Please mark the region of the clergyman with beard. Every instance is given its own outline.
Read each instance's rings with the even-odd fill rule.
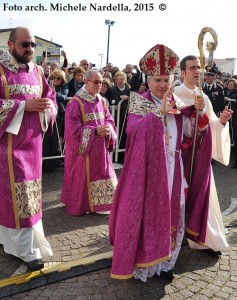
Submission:
[[[57,112],[56,97],[55,93],[48,84],[44,76],[41,68],[32,62],[36,44],[34,36],[28,28],[18,27],[11,31],[8,42],[8,52],[0,52],[0,175],[0,242],[3,246],[5,252],[13,255],[23,260],[31,272],[44,268],[43,258],[52,255],[52,250],[44,235],[42,223],[41,175],[42,157],[42,139],[43,133],[52,133],[53,123]]]

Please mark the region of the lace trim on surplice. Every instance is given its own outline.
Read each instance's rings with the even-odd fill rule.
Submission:
[[[168,260],[147,268],[135,268],[133,275],[135,279],[139,279],[144,282],[146,282],[147,278],[151,278],[156,272],[159,277],[161,271],[165,271],[166,272],[172,269],[173,269],[178,257],[181,247],[184,234],[184,221],[185,209],[185,205],[181,205],[180,210],[179,223],[176,241],[176,245],[174,250],[172,251],[171,252],[171,256]]]

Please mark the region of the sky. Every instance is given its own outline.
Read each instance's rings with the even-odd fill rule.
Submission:
[[[109,27],[105,24],[105,20],[116,21],[110,28],[109,62],[122,69],[128,64],[138,65],[140,58],[151,48],[157,44],[163,44],[169,47],[181,58],[190,54],[199,55],[198,38],[201,30],[205,27],[212,27],[218,36],[218,44],[214,54],[214,59],[237,58],[237,28],[236,23],[237,1],[233,0],[220,1],[210,0],[169,0],[136,2],[132,0],[112,1],[104,0],[90,1],[64,1],[58,2],[54,0],[29,1],[5,0],[0,2],[0,25],[2,29],[23,26],[29,27],[35,35],[62,45],[70,63],[74,62],[79,63],[80,60],[86,58],[98,67],[106,65],[107,53],[108,31]],[[61,7],[70,5],[87,10],[75,11],[57,11],[53,9],[57,6]],[[213,41],[211,36],[208,32],[204,38],[204,53],[207,58],[209,53],[205,50],[206,41]],[[109,5],[122,9],[119,11],[109,11]],[[26,11],[26,6],[34,6],[34,11]],[[100,10],[104,5],[108,8],[104,11]],[[131,11],[121,11],[127,7]],[[98,8],[95,12],[92,7]],[[41,12],[39,10],[41,4]]]

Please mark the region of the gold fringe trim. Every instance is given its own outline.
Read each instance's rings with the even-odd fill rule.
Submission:
[[[146,268],[154,265],[161,262],[168,260],[171,256],[172,255],[168,255],[168,256],[163,257],[152,262],[148,263],[139,263],[135,264],[135,267],[142,268]]]
[[[194,232],[190,230],[186,227],[186,231],[190,234],[196,236],[196,237],[200,236],[200,234],[196,232]],[[206,246],[204,245],[206,244],[198,240],[194,241],[194,242],[202,246]]]
[[[186,231],[191,234],[195,236],[199,236],[200,234],[197,232],[196,232],[189,230],[186,226]]]
[[[162,262],[167,260],[172,256],[170,255],[163,257],[159,259],[149,263],[139,263],[135,264],[135,267],[140,268],[144,268],[152,266],[160,262]],[[124,280],[129,279],[131,279],[133,276],[133,274],[125,275],[116,275],[111,273],[111,278]]]
[[[130,279],[133,277],[133,274],[127,275],[116,275],[111,273],[111,278],[123,280]]]

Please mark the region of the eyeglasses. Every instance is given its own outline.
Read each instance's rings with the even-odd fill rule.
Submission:
[[[32,48],[36,48],[37,44],[33,42],[25,42],[27,41],[20,43],[20,45],[24,48],[28,48],[30,45]]]
[[[193,71],[200,70],[200,66],[191,66],[186,68],[190,69],[189,70],[193,72]]]
[[[57,77],[53,77],[53,80],[61,80],[63,78]]]
[[[95,80],[87,80],[92,82],[96,85],[100,84],[101,86],[102,82],[103,81]]]

